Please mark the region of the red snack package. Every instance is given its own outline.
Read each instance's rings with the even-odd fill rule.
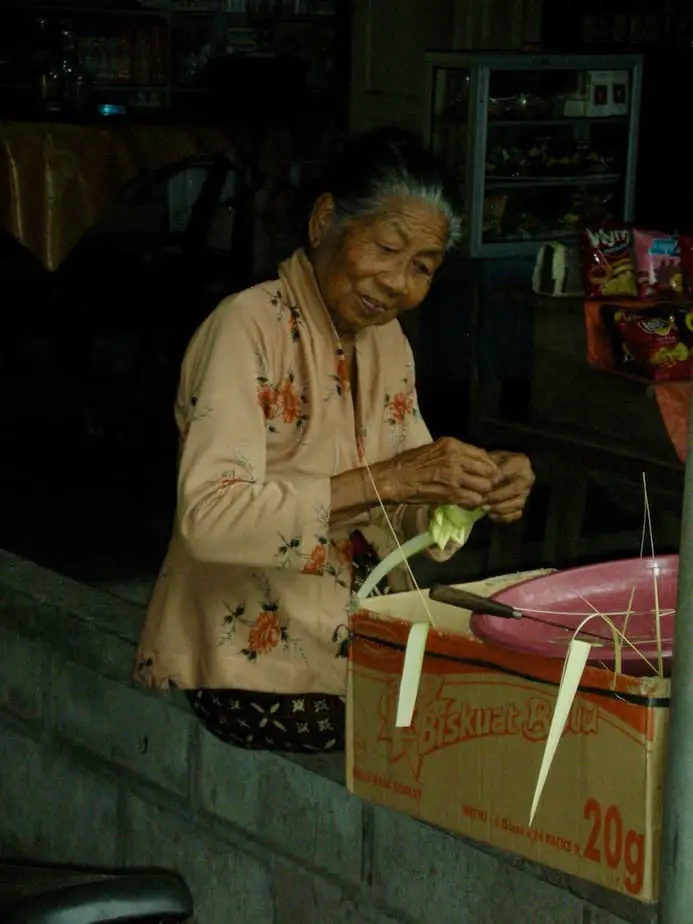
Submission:
[[[670,381],[690,378],[693,365],[688,347],[681,341],[678,327],[675,318],[666,315],[638,312],[618,311],[614,317],[614,329],[621,343],[623,351],[622,360],[624,367],[635,374],[642,375],[655,381]]]
[[[640,299],[656,299],[676,297],[683,294],[683,280],[678,239],[674,236],[652,231],[634,230],[634,246],[637,270],[637,277]]]
[[[679,249],[680,253],[682,274],[685,287],[689,294],[693,294],[693,235],[679,235]]]
[[[609,228],[585,229],[582,236],[583,270],[586,298],[592,299],[637,297],[635,266],[632,254],[632,235],[630,229],[623,226]]]

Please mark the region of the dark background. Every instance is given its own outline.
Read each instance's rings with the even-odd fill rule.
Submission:
[[[0,234],[0,353],[2,475],[0,493],[0,545],[86,582],[153,573],[161,560],[170,528],[174,498],[176,437],[172,420],[172,405],[181,354],[191,332],[222,296],[273,272],[277,260],[292,248],[306,204],[287,179],[273,179],[278,219],[264,266],[248,249],[256,194],[266,181],[260,157],[249,155],[242,165],[243,186],[231,252],[219,260],[192,241],[163,242],[146,238],[87,235],[56,272],[50,273],[8,234]],[[63,119],[88,123],[98,119],[98,104],[109,101],[128,103],[127,121],[187,123],[193,121],[240,126],[259,142],[271,129],[290,150],[290,159],[315,167],[348,131],[351,45],[362,38],[352,34],[352,3],[336,0],[332,15],[323,18],[314,45],[276,44],[275,31],[282,15],[264,13],[255,18],[273,58],[242,61],[219,54],[184,87],[179,87],[175,60],[163,82],[168,102],[157,110],[137,111],[128,88],[92,89],[78,110],[47,114],[36,97],[37,17],[51,14],[27,4],[0,3],[0,120]],[[693,191],[691,110],[693,17],[684,3],[582,3],[545,0],[541,48],[551,52],[636,51],[647,54],[641,127],[636,221],[643,227],[689,229]],[[512,384],[505,397],[508,417],[522,415],[531,371],[531,336],[522,322],[475,332],[464,280],[443,272],[420,312],[417,359],[422,410],[434,434],[466,435],[473,337],[481,338]],[[82,14],[64,13],[77,32],[111,23],[109,5],[96,3]],[[507,267],[486,265],[481,283],[489,320],[494,316],[494,293]],[[317,75],[309,70],[316,55],[328,62]],[[155,198],[157,178],[148,178]]]

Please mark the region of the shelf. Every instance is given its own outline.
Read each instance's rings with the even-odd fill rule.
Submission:
[[[543,188],[580,186],[587,185],[612,185],[623,181],[623,174],[604,174],[594,175],[590,174],[582,176],[532,177],[512,179],[508,178],[488,179],[486,183],[486,189]]]
[[[104,93],[129,93],[133,94],[146,93],[169,93],[183,95],[193,95],[206,94],[211,92],[210,88],[203,86],[169,86],[165,84],[153,85],[125,84],[102,84],[96,83],[93,88],[95,92]]]
[[[261,22],[283,23],[306,22],[323,22],[335,19],[337,13],[313,14],[297,14],[250,11],[242,12],[237,11],[182,9],[167,8],[157,9],[143,7],[133,8],[110,8],[94,6],[60,5],[17,5],[4,9],[31,14],[70,16],[84,15],[139,16],[166,18],[177,16],[222,17],[227,21],[233,21],[242,24]]]
[[[12,11],[33,14],[69,16],[84,15],[144,16],[163,18],[168,17],[168,11],[145,8],[135,8],[131,9],[119,8],[109,8],[89,6],[37,5],[21,5],[17,4]]]
[[[319,82],[323,74],[316,75],[317,87],[306,87],[301,96],[311,114],[322,123],[328,114],[325,99],[338,106],[341,123],[344,118],[343,79],[336,77],[346,64],[344,42],[335,27],[347,10],[344,6],[332,9],[330,4],[274,3],[274,12],[255,3],[240,4],[229,0],[219,0],[217,9],[175,9],[175,0],[160,0],[156,6],[136,6],[136,0],[69,0],[63,3],[41,0],[0,0],[3,11],[21,20],[22,28],[42,19],[53,26],[70,22],[78,40],[94,39],[94,49],[109,60],[102,65],[95,60],[91,48],[77,49],[84,52],[89,87],[95,101],[121,105],[129,110],[142,106],[162,108],[171,113],[184,110],[201,118],[218,118],[217,111],[232,112],[235,106],[246,117],[245,105],[230,94],[222,67],[192,76],[181,67],[184,57],[208,41],[223,43],[224,33],[246,30],[257,32],[260,51],[235,56],[250,66],[260,59],[271,59],[273,68],[284,69],[283,57],[278,56],[282,34],[301,33],[295,37],[307,48],[327,46],[334,72],[326,86]],[[31,52],[19,51],[0,62],[0,91],[3,113],[27,110],[29,93],[39,94],[33,83],[22,86],[32,69]],[[136,67],[142,62],[135,60],[135,44],[145,47],[149,63],[156,57],[156,65]],[[112,59],[122,54],[133,66],[117,69]],[[117,37],[122,47],[112,49],[101,41]],[[291,122],[303,123],[305,115],[299,108]],[[133,28],[137,31],[131,35],[111,35]],[[284,56],[291,56],[284,44]],[[16,104],[12,93],[19,94]],[[311,35],[302,40],[306,31]]]
[[[503,237],[495,238],[484,237],[482,241],[483,245],[491,245],[495,246],[500,245],[531,244],[538,246],[550,242],[563,242],[567,243],[574,242],[579,238],[579,231],[577,230],[571,232],[563,230],[552,234],[551,232],[541,233],[531,237],[524,237],[508,235]]]
[[[300,14],[294,15],[286,13],[275,14],[264,12],[246,11],[248,12],[203,10],[173,10],[169,11],[172,16],[222,17],[227,21],[237,22],[241,24],[258,23],[290,23],[323,22],[335,19],[335,14]]]
[[[165,84],[151,85],[129,84],[125,83],[113,84],[100,83],[96,82],[93,86],[94,91],[111,93],[112,92],[126,92],[141,93],[166,92],[170,88]]]
[[[493,119],[489,119],[487,123],[489,128],[502,127],[528,127],[557,126],[581,124],[610,124],[623,125],[627,126],[629,120],[628,116],[622,116],[600,117],[595,116],[591,117],[567,117],[551,119],[539,119],[535,120],[515,119],[499,120]]]

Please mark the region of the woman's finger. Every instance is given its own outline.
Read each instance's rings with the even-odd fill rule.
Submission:
[[[517,512],[522,512],[525,506],[525,498],[520,496],[516,496],[512,498],[499,503],[492,504],[487,502],[486,506],[488,510],[489,515],[499,515],[503,516],[513,514]]]
[[[488,505],[493,506],[513,500],[517,498],[525,498],[529,492],[523,490],[515,483],[508,483],[495,488],[489,493],[486,501]]]
[[[442,439],[436,445],[445,466],[449,465],[456,469],[465,471],[471,474],[490,479],[495,479],[498,474],[498,466],[493,462],[485,451],[477,447],[466,444],[454,439]]]
[[[485,505],[486,495],[472,489],[462,486],[431,483],[421,487],[414,494],[407,498],[406,503],[415,504],[427,504],[434,506],[453,504],[469,510],[474,510]]]
[[[507,524],[519,521],[523,515],[523,511],[521,510],[514,513],[506,514],[500,514],[490,513],[489,518],[493,523]]]
[[[476,494],[482,497],[485,503],[492,490],[492,483],[489,479],[470,474],[466,472],[460,472],[453,482],[455,488],[462,491],[468,491]]]
[[[455,504],[467,510],[475,510],[485,504],[485,495],[469,490],[457,490],[447,503]]]
[[[460,452],[451,461],[454,467],[459,471],[488,480],[495,480],[498,475],[498,468],[487,458],[479,457]]]

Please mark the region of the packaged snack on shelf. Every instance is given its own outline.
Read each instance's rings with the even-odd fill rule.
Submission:
[[[683,294],[683,280],[678,237],[653,231],[646,231],[635,229],[634,234],[634,247],[639,295],[643,299],[657,299],[677,297]]]
[[[631,311],[623,309],[613,314],[612,329],[621,351],[619,359],[624,372],[642,376],[658,382],[691,378],[692,363],[690,350],[682,338],[679,326],[674,315],[660,310],[642,311]]]
[[[693,295],[693,234],[681,234],[679,237],[679,250],[680,254],[682,275],[685,289],[689,294]]]
[[[637,298],[636,272],[632,252],[632,232],[627,226],[610,226],[594,229],[585,229],[582,236],[583,268],[586,297],[590,299],[615,298]]]

